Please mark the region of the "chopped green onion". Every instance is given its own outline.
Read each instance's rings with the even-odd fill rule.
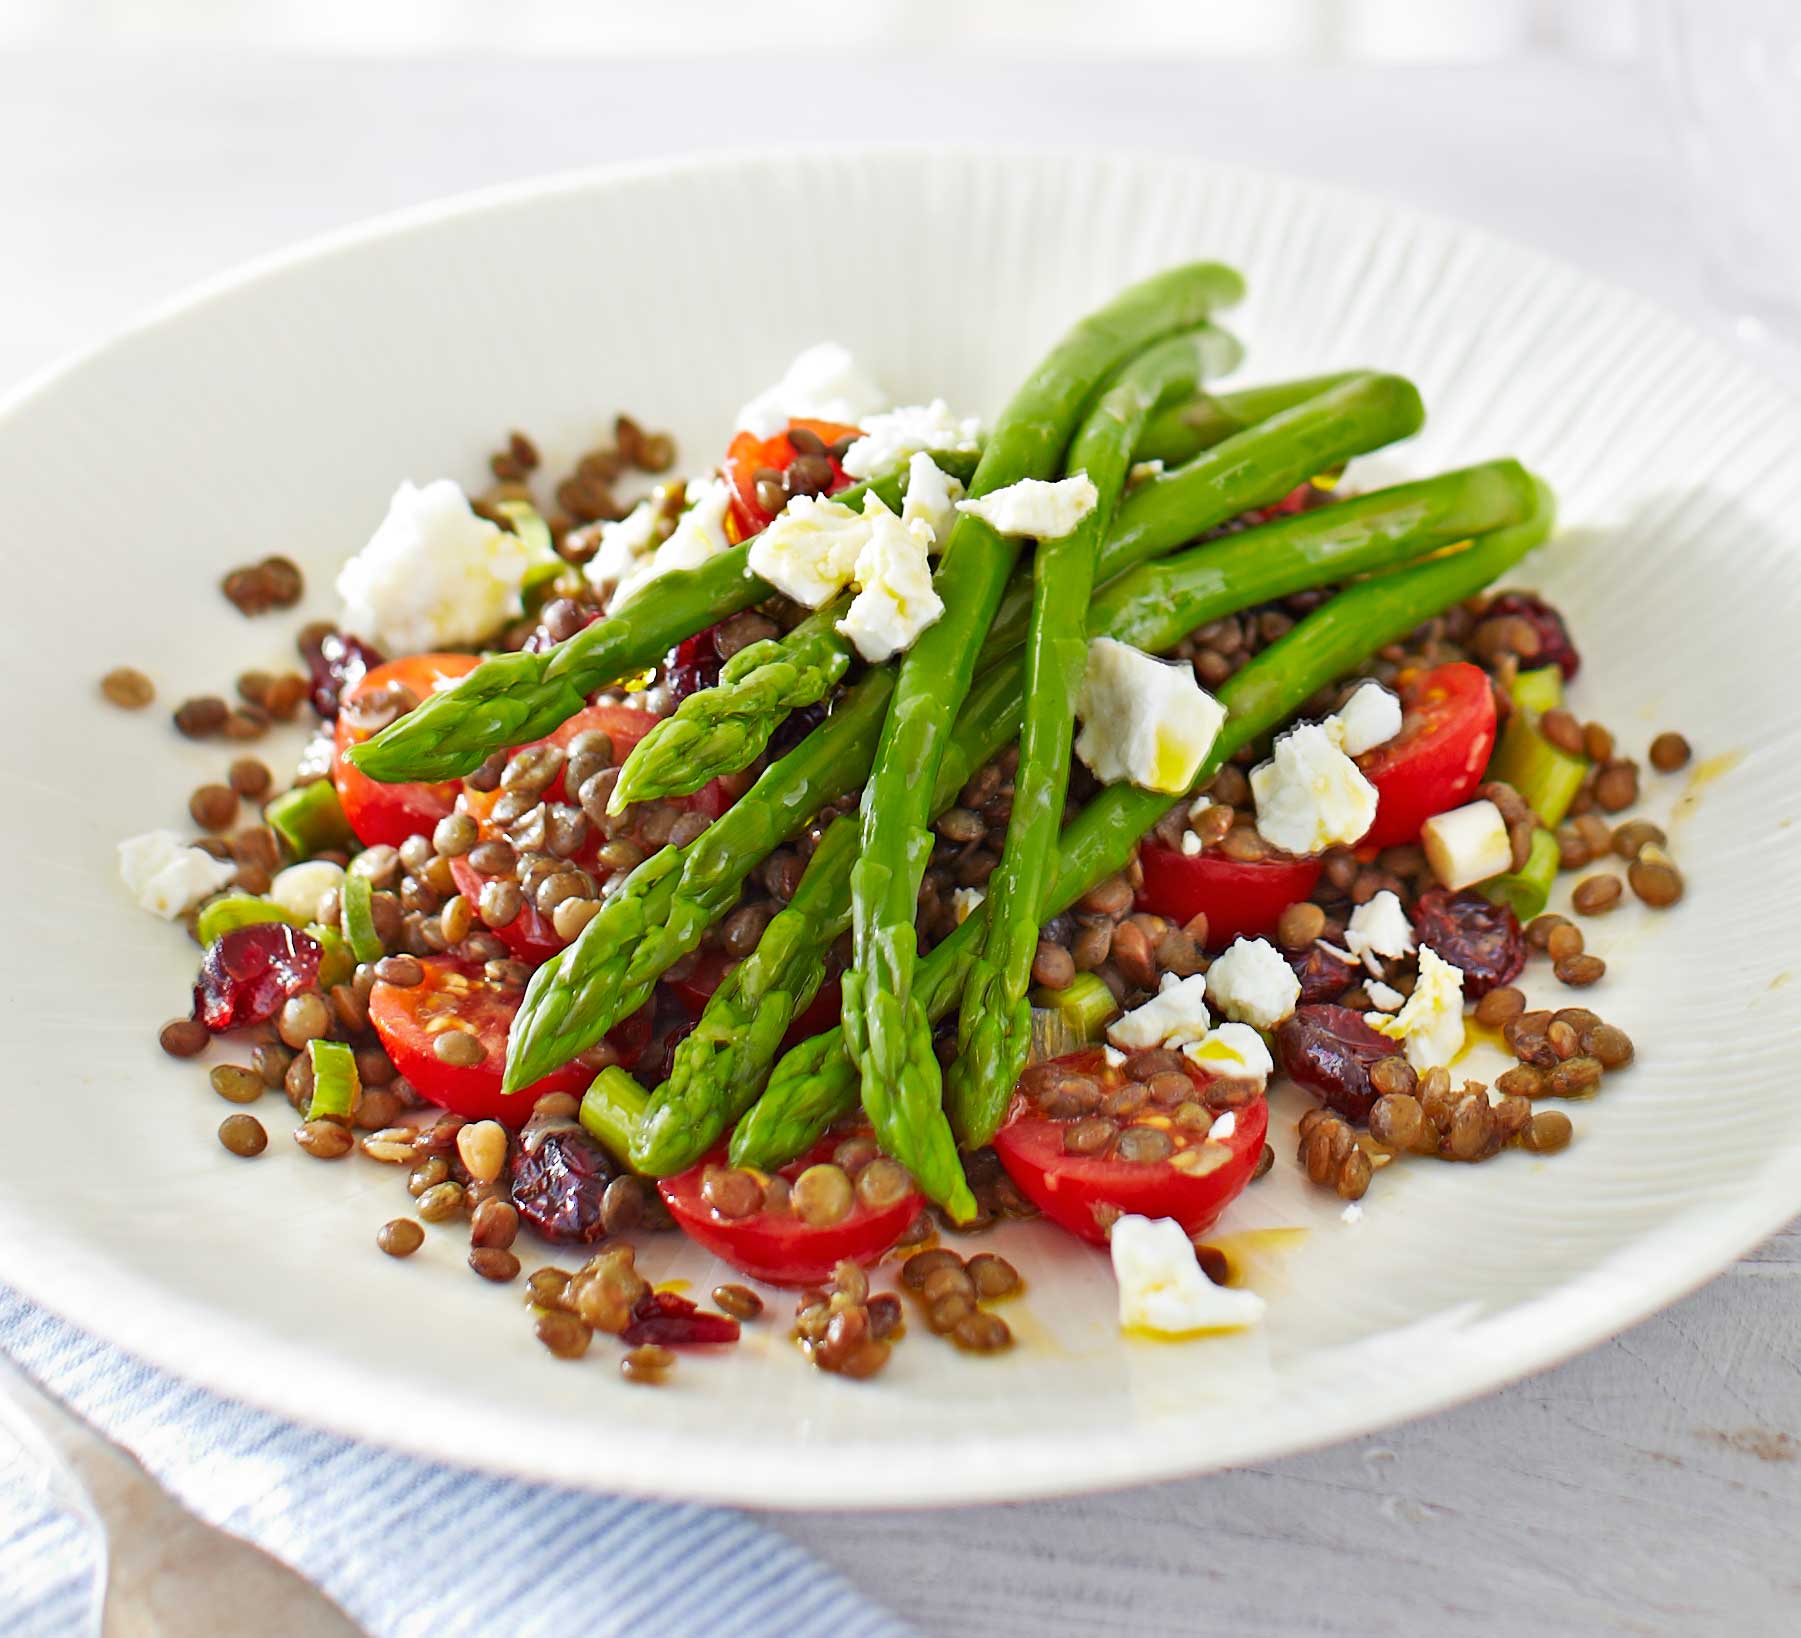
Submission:
[[[1563,703],[1563,676],[1560,667],[1553,665],[1517,673],[1509,692],[1517,708],[1526,712],[1535,720],[1546,711],[1560,708]]]
[[[1532,808],[1543,825],[1553,828],[1565,817],[1591,766],[1586,757],[1571,755],[1550,742],[1523,712],[1516,711],[1509,719],[1487,769],[1487,780],[1509,783]]]
[[[1039,986],[1032,991],[1031,1001],[1034,1008],[1051,1010],[1059,1013],[1076,1046],[1100,1041],[1105,1026],[1120,1010],[1111,992],[1100,978],[1091,972],[1078,973],[1070,984],[1058,991]]]
[[[368,878],[359,874],[346,874],[341,897],[341,914],[343,931],[357,962],[375,962],[383,958],[384,946],[374,927],[372,912],[372,888]]]
[[[320,779],[295,788],[274,799],[264,808],[264,819],[294,860],[304,860],[325,852],[354,850],[357,844],[330,779]]]
[[[579,1111],[580,1124],[621,1163],[628,1164],[634,1135],[641,1123],[648,1100],[648,1093],[629,1073],[619,1066],[611,1066],[601,1071],[584,1096]]]
[[[200,943],[208,947],[224,934],[235,929],[259,923],[284,922],[290,925],[299,925],[298,921],[280,906],[267,899],[243,893],[231,893],[216,899],[202,907],[197,918],[196,933]]]
[[[306,924],[304,931],[321,945],[322,952],[320,966],[316,982],[321,991],[328,991],[340,983],[348,983],[354,975],[356,958],[349,942],[338,928],[315,922]]]
[[[1528,860],[1522,869],[1498,875],[1478,884],[1475,890],[1494,903],[1510,907],[1521,922],[1526,922],[1543,913],[1560,864],[1560,850],[1556,839],[1550,831],[1540,828],[1534,831]]]
[[[352,1048],[345,1043],[316,1039],[307,1044],[314,1077],[314,1087],[307,1120],[329,1119],[348,1121],[354,1114],[360,1091],[360,1084]]]

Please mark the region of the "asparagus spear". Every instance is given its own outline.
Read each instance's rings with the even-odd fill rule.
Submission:
[[[861,849],[851,877],[856,966],[844,979],[843,1030],[861,1073],[864,1101],[880,1144],[912,1171],[923,1189],[959,1216],[973,1207],[941,1106],[939,1067],[932,1051],[930,1027],[913,991],[916,897],[931,847],[928,808],[943,749],[972,680],[976,651],[994,616],[1020,547],[972,514],[962,513],[954,525],[935,584],[946,610],[905,655],[862,804]],[[1216,264],[1195,264],[1140,283],[1076,326],[1019,389],[997,422],[969,487],[976,498],[1025,479],[1053,476],[1074,427],[1098,385],[1148,344],[1207,320],[1214,308],[1241,295],[1239,275]]]
[[[1251,661],[1220,689],[1229,711],[1227,725],[1195,784],[1204,785],[1237,748],[1275,729],[1311,695],[1423,621],[1486,586],[1549,536],[1556,504],[1549,488],[1535,480],[1533,512],[1522,521],[1485,534],[1464,550],[1366,580],[1334,597]],[[856,1108],[858,1071],[838,1032],[825,1032],[797,1046],[777,1065],[762,1096],[740,1121],[729,1148],[733,1164],[771,1169],[806,1149],[830,1124]],[[1176,803],[1184,801],[1117,784],[1093,799],[1062,833],[1056,879],[1039,909],[1046,920],[1128,862],[1138,843]],[[955,1003],[982,935],[983,908],[979,908],[922,962],[915,987],[929,1017],[943,1017]],[[980,1146],[994,1135],[989,1127],[968,1127],[960,1134],[968,1147]]]
[[[1205,423],[1224,438],[1218,449],[1147,485],[1153,504],[1132,498],[1132,523],[1104,539],[1096,578],[1103,581],[1250,508],[1279,499],[1307,477],[1418,430],[1422,415],[1417,392],[1401,378],[1357,373],[1249,391],[1214,402]],[[612,800],[616,812],[630,802],[691,793],[714,777],[749,765],[787,713],[823,698],[852,662],[852,644],[835,630],[849,598],[826,605],[785,638],[751,647],[730,661],[718,688],[691,695],[671,718],[643,738],[628,756]],[[1032,603],[1032,574],[1025,570],[1013,577],[977,664],[978,672],[1023,642]],[[1239,427],[1237,417],[1258,417]]]
[[[1149,650],[1167,649],[1198,625],[1256,603],[1349,576],[1385,568],[1527,516],[1535,498],[1531,479],[1514,461],[1501,461],[1362,496],[1191,549],[1162,563],[1146,565],[1115,582],[1090,614],[1089,634],[1124,636]],[[656,1119],[655,1152],[632,1150],[647,1171],[681,1170],[706,1150],[763,1081],[783,1035],[815,994],[828,949],[849,924],[849,859],[822,844],[793,903],[773,920],[756,952],[719,986],[693,1036],[677,1049],[675,1071],[652,1107],[673,1106]],[[934,815],[952,805],[966,778],[1019,733],[1025,701],[1024,658],[1018,655],[977,679],[943,760],[932,802]]]
[[[1147,424],[1133,455],[1136,461],[1157,461],[1171,467],[1185,462],[1231,436],[1351,379],[1356,372],[1339,372],[1217,394],[1201,393],[1188,403],[1172,405],[1155,413]]]
[[[687,636],[773,595],[773,587],[747,571],[748,545],[742,544],[719,553],[696,569],[671,572],[658,580],[656,592],[589,626],[547,652],[494,654],[451,688],[432,696],[380,733],[346,753],[360,770],[383,782],[452,779],[473,772],[490,753],[546,736],[586,704],[588,694],[655,664]],[[844,490],[839,498],[854,506],[871,490],[892,507],[899,507],[905,479],[904,467]],[[974,457],[947,453],[933,456],[942,469],[962,479],[974,472]]]
[[[1187,396],[1180,357],[1164,342],[1130,363],[1095,404],[1071,445],[1066,466],[1087,473],[1098,494],[1097,505],[1069,536],[1038,544],[1032,566],[1035,589],[1024,659],[1024,714],[1012,814],[1000,863],[988,883],[986,937],[966,979],[958,1027],[958,1053],[945,1080],[952,1109],[1004,1102],[1031,1046],[1031,1008],[1025,996],[1038,939],[1037,909],[1054,856],[1067,791],[1076,700],[1087,656],[1086,622],[1098,550],[1123,491],[1134,447],[1151,413],[1180,389]]]

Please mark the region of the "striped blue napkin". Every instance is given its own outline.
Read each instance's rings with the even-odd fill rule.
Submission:
[[[766,1634],[901,1638],[910,1629],[770,1528],[730,1510],[601,1496],[469,1473],[312,1431],[190,1386],[96,1340],[0,1286],[0,1343],[34,1377],[131,1451],[195,1512],[284,1558],[334,1597],[375,1638],[471,1633],[756,1638]],[[0,1431],[0,1633],[58,1637],[84,1631],[94,1564],[82,1526],[44,1507],[22,1474],[18,1451]]]

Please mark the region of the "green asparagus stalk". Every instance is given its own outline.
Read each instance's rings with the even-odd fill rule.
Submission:
[[[695,569],[672,572],[658,580],[656,592],[589,626],[547,652],[491,655],[453,687],[435,694],[380,733],[346,753],[360,770],[383,782],[451,779],[471,773],[493,752],[544,737],[586,704],[588,694],[648,668],[686,637],[773,595],[773,588],[749,572],[747,543],[722,551]],[[899,507],[906,474],[903,467],[845,490],[838,498],[853,506],[872,491],[891,507]],[[974,473],[975,457],[945,452],[933,456],[942,469],[962,479]]]
[[[960,1219],[975,1210],[941,1105],[940,1074],[928,1021],[914,992],[916,895],[932,846],[928,810],[944,747],[971,684],[977,650],[993,619],[1021,546],[971,513],[961,513],[953,528],[935,584],[946,610],[902,659],[894,697],[862,800],[861,849],[851,877],[856,968],[844,979],[843,1031],[860,1071],[864,1100],[879,1143],[912,1171],[923,1190]],[[997,422],[969,486],[977,498],[1024,479],[1053,477],[1085,407],[1101,384],[1145,346],[1208,320],[1215,307],[1238,299],[1243,283],[1235,272],[1215,264],[1195,264],[1140,283],[1076,326],[1019,389]]]
[[[1134,453],[1136,462],[1160,462],[1169,468],[1185,462],[1229,437],[1349,380],[1356,372],[1341,372],[1216,394],[1202,393],[1189,402],[1164,408],[1150,418]]]
[[[1386,568],[1528,516],[1534,501],[1533,481],[1516,462],[1501,461],[1362,496],[1200,546],[1119,579],[1090,613],[1089,634],[1122,636],[1151,651],[1169,648],[1196,626],[1254,604],[1350,576]],[[756,954],[733,972],[712,998],[693,1036],[677,1049],[673,1088],[657,1096],[681,1108],[658,1118],[656,1167],[648,1150],[636,1150],[650,1170],[681,1170],[708,1147],[730,1121],[729,1109],[754,1095],[791,1023],[813,999],[828,949],[849,924],[848,861],[823,846],[807,873],[791,910],[802,904],[805,920],[784,911],[772,921]],[[931,804],[934,815],[951,805],[966,778],[1020,732],[1026,694],[1023,656],[1016,655],[976,680],[944,758]],[[735,1051],[716,1051],[711,1043],[731,1040],[749,1017],[758,1028],[738,1038]],[[684,1127],[703,1134],[690,1153],[679,1134]],[[810,928],[817,939],[811,946],[800,935]]]
[[[1133,449],[1156,406],[1189,394],[1188,362],[1173,342],[1149,349],[1125,368],[1092,408],[1072,444],[1065,464],[1072,471],[1085,471],[1097,492],[1097,505],[1070,535],[1038,544],[1032,564],[1035,592],[1024,658],[1024,713],[1012,814],[1001,859],[988,884],[986,937],[968,975],[959,1016],[958,1052],[946,1079],[946,1098],[951,1110],[1004,1104],[1031,1047],[1031,1007],[1026,995],[1038,939],[1038,907],[1055,855],[1068,784],[1076,703],[1087,656],[1086,623],[1098,551],[1125,487]]]
[[[1222,685],[1220,696],[1229,713],[1226,725],[1195,786],[1203,786],[1238,748],[1279,727],[1312,694],[1437,613],[1482,589],[1550,536],[1556,508],[1549,488],[1535,480],[1533,510],[1524,520],[1481,536],[1466,549],[1364,580],[1324,604]],[[729,1149],[733,1164],[772,1169],[806,1149],[826,1128],[855,1108],[860,1084],[856,1065],[838,1032],[825,1032],[797,1046],[777,1064],[762,1096],[739,1122]],[[1062,833],[1057,877],[1039,910],[1047,920],[1129,861],[1139,842],[1185,796],[1174,798],[1115,784],[1091,801]],[[982,935],[985,907],[979,907],[920,964],[916,991],[929,1018],[943,1017],[955,1003]],[[993,1129],[971,1128],[959,1134],[973,1148],[991,1140]]]
[[[733,905],[749,872],[777,846],[799,832],[820,809],[857,788],[866,775],[879,724],[891,700],[895,681],[892,671],[872,668],[845,696],[835,712],[795,750],[768,768],[751,789],[692,843],[664,848],[635,868],[571,944],[534,971],[509,1034],[503,1090],[517,1092],[593,1044],[647,1000],[658,976],[696,945],[707,928]]]

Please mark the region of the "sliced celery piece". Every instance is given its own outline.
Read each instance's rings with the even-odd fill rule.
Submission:
[[[608,1150],[621,1165],[629,1164],[633,1135],[641,1121],[648,1102],[648,1093],[625,1069],[615,1065],[602,1070],[583,1097],[578,1117],[585,1130]]]
[[[264,809],[264,819],[296,862],[325,852],[354,850],[357,844],[330,779],[322,779],[298,786],[271,801]]]
[[[1590,767],[1588,758],[1572,755],[1555,746],[1518,710],[1509,719],[1490,762],[1486,779],[1510,784],[1532,808],[1543,825],[1553,828],[1564,818]]]
[[[314,1089],[307,1117],[309,1121],[324,1118],[348,1121],[354,1114],[360,1090],[360,1084],[353,1051],[347,1043],[316,1039],[307,1043],[314,1076]]]
[[[281,907],[268,899],[241,893],[232,893],[216,899],[202,907],[197,918],[196,933],[200,944],[209,946],[225,933],[241,927],[268,922],[283,922],[297,927],[301,923]]]
[[[1563,703],[1563,676],[1560,668],[1554,665],[1517,673],[1510,692],[1516,707],[1529,713],[1534,720],[1546,711],[1559,708]]]
[[[374,927],[372,912],[372,887],[367,878],[357,874],[348,874],[345,878],[341,899],[343,932],[357,962],[375,962],[382,958],[385,949]]]
[[[1560,863],[1560,851],[1557,841],[1550,831],[1540,828],[1534,832],[1528,860],[1522,869],[1498,875],[1478,884],[1475,890],[1494,903],[1511,907],[1522,924],[1543,913]]]
[[[317,983],[321,991],[328,991],[338,984],[349,982],[354,974],[356,959],[349,943],[338,928],[314,922],[307,924],[303,931],[321,945],[322,953]]]
[[[1040,985],[1032,990],[1030,998],[1033,1008],[1056,1012],[1068,1032],[1072,1045],[1065,1050],[1100,1040],[1106,1023],[1121,1010],[1104,982],[1095,973],[1078,973],[1069,985],[1058,991]],[[1040,1033],[1035,1026],[1034,1037]]]

